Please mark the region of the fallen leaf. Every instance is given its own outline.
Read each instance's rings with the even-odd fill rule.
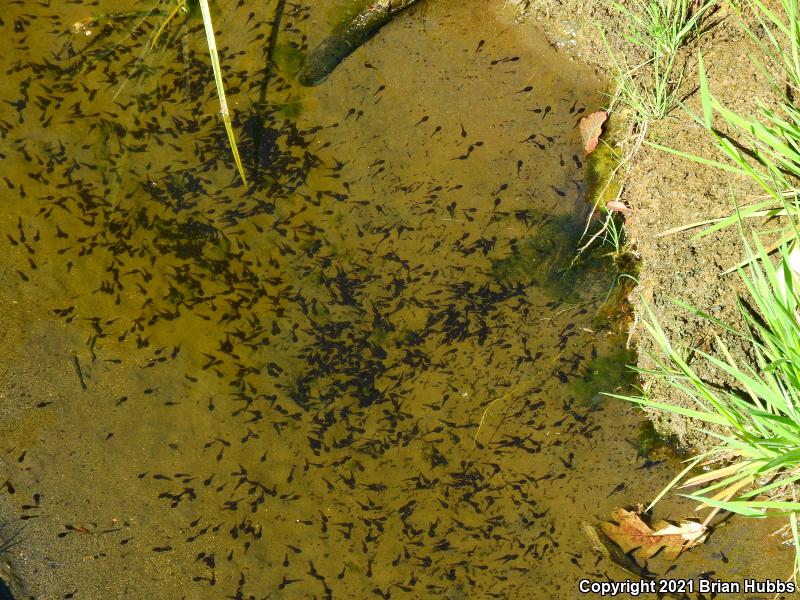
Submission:
[[[600,524],[600,529],[626,553],[636,550],[637,554],[644,559],[649,559],[663,549],[666,560],[674,560],[685,550],[704,541],[708,533],[707,529],[701,524],[693,521],[684,521],[677,525],[673,525],[665,521],[654,523],[652,527],[646,524],[637,513],[628,511],[623,508],[617,508],[612,513],[613,522],[604,522]]]
[[[608,114],[604,111],[596,111],[581,119],[579,123],[579,128],[581,135],[585,154],[588,155],[596,149],[602,130],[602,126],[607,119]]]
[[[695,521],[684,521],[679,525],[667,524],[653,533],[654,536],[671,536],[676,535],[682,538],[691,545],[702,543],[707,534],[706,528],[702,523]]]
[[[646,566],[641,566],[631,555],[626,553],[603,532],[593,525],[585,521],[581,521],[584,531],[590,539],[593,549],[611,561],[622,569],[643,579],[653,579],[656,575],[648,570]]]
[[[628,213],[633,212],[631,208],[627,207],[624,203],[614,200],[615,201],[610,201],[605,204],[606,208],[611,211],[619,212],[624,213]]]

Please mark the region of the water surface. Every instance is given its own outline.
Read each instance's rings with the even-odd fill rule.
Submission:
[[[676,465],[646,458],[635,442],[640,421],[623,406],[606,404],[595,394],[623,385],[624,339],[601,315],[618,273],[596,255],[568,269],[586,212],[577,120],[603,103],[597,75],[552,50],[534,26],[518,23],[496,2],[427,1],[385,28],[315,89],[293,83],[307,48],[319,42],[346,12],[335,2],[284,5],[273,55],[277,67],[265,75],[264,57],[277,3],[255,7],[219,2],[215,14],[231,107],[251,183],[245,188],[235,175],[221,126],[200,21],[182,17],[167,25],[156,50],[146,44],[165,18],[158,13],[70,25],[111,11],[151,11],[144,3],[71,4],[58,10],[15,3],[3,21],[3,66],[9,83],[2,92],[4,288],[3,383],[3,510],[19,543],[7,554],[6,577],[36,598],[490,598],[577,597],[575,581],[585,575],[626,577],[593,551],[580,523],[605,518],[613,507],[650,496],[673,475]]]

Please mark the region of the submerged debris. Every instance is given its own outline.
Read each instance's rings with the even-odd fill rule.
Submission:
[[[602,522],[599,528],[627,554],[635,550],[637,555],[644,559],[648,559],[663,550],[663,557],[668,560],[674,560],[685,550],[703,543],[709,532],[708,528],[699,522],[691,521],[683,521],[678,525],[674,525],[665,521],[656,522],[651,526],[644,522],[638,514],[622,508],[616,508],[612,514],[613,522]]]

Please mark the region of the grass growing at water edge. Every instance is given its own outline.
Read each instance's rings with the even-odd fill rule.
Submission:
[[[631,120],[629,133],[616,146],[627,149],[619,152],[608,144],[602,144],[589,159],[589,186],[594,210],[603,208],[605,217],[601,227],[579,248],[578,255],[584,252],[598,239],[611,248],[615,260],[630,254],[632,246],[626,242],[624,220],[608,208],[610,202],[619,202],[624,188],[624,180],[632,160],[638,151],[645,136],[650,122],[665,118],[680,102],[683,77],[683,66],[679,64],[679,50],[697,38],[701,30],[701,21],[714,4],[713,0],[704,0],[698,3],[692,0],[635,0],[629,3],[609,2],[608,6],[617,11],[628,26],[622,37],[644,58],[640,64],[632,66],[624,56],[614,52],[602,28],[600,34],[614,68],[615,91],[611,96],[607,112],[614,113],[618,104],[625,108]],[[604,149],[606,155],[613,155],[614,167],[603,170],[603,184],[599,183],[597,173],[598,161],[608,162],[609,158],[597,159]],[[588,234],[591,217],[587,222],[582,239]]]
[[[800,15],[797,0],[781,0],[782,14],[772,11],[759,0],[749,0],[749,5],[759,26],[759,33],[741,24],[761,53],[778,71],[778,78],[773,77],[766,68],[761,67],[781,99],[774,108],[758,100],[755,115],[741,115],[727,108],[710,92],[707,75],[702,57],[699,53],[699,84],[703,116],[694,116],[695,120],[710,132],[726,162],[714,160],[655,144],[651,145],[671,153],[754,181],[764,193],[755,202],[739,207],[727,217],[691,223],[663,233],[672,233],[697,227],[704,227],[696,237],[700,237],[737,223],[740,218],[754,218],[796,216],[800,211],[800,190],[797,185],[800,174],[800,112],[792,99],[800,92]],[[780,239],[769,248],[770,253],[796,237],[794,227],[783,227]],[[719,127],[714,122],[715,117],[719,118]]]
[[[715,334],[717,353],[709,353],[696,349],[679,349],[672,343],[648,306],[649,322],[644,323],[663,356],[650,355],[657,367],[644,373],[661,379],[689,399],[689,407],[667,404],[646,397],[614,396],[645,406],[688,417],[703,425],[707,434],[718,441],[716,446],[699,456],[654,500],[653,505],[697,464],[706,464],[711,470],[685,480],[681,488],[700,487],[686,496],[701,503],[698,508],[711,508],[706,525],[720,509],[750,517],[762,517],[769,513],[787,514],[798,549],[796,563],[800,566],[800,541],[797,534],[797,520],[800,504],[795,485],[800,479],[800,303],[800,287],[786,259],[773,266],[761,241],[756,237],[754,250],[747,246],[746,254],[750,262],[749,272],[739,271],[750,298],[739,303],[745,327],[737,330],[697,308],[681,303],[682,307],[717,328],[740,338],[755,357],[755,364],[737,362],[719,336]],[[712,385],[699,376],[692,365],[697,360],[703,360],[737,384],[732,390]],[[788,257],[789,249],[784,246],[781,253]]]
[[[641,373],[661,379],[689,400],[686,406],[675,406],[643,396],[624,398],[637,404],[685,416],[699,425],[718,444],[696,458],[654,501],[653,505],[681,480],[683,489],[694,488],[686,495],[710,510],[706,523],[721,509],[750,517],[762,517],[769,513],[787,514],[796,549],[795,567],[800,569],[800,539],[797,520],[800,507],[797,484],[800,479],[800,285],[790,266],[790,259],[799,257],[797,220],[800,215],[800,112],[794,103],[800,88],[800,12],[797,0],[780,0],[780,11],[773,11],[760,0],[747,1],[758,27],[754,30],[742,25],[760,52],[760,58],[769,63],[778,77],[762,66],[777,93],[778,102],[771,105],[759,101],[754,115],[742,115],[727,108],[711,93],[702,54],[698,53],[701,115],[692,117],[712,135],[723,159],[714,160],[650,143],[655,147],[755,182],[763,193],[752,202],[738,207],[727,217],[688,224],[665,233],[705,227],[697,236],[707,235],[722,228],[741,223],[742,218],[787,217],[777,242],[765,247],[756,236],[753,249],[746,245],[744,260],[729,271],[739,270],[749,298],[739,303],[744,328],[735,328],[694,307],[679,302],[681,306],[719,330],[738,337],[750,358],[738,361],[716,333],[714,351],[677,348],[665,333],[648,306],[649,321],[644,324],[661,353],[651,356],[656,368]],[[721,374],[720,379],[735,382],[733,388],[721,387],[701,378],[694,367],[701,360]],[[696,465],[703,464],[709,470],[684,480]],[[769,257],[770,252],[780,249],[777,267]]]
[[[688,224],[665,233],[670,233],[701,226],[705,228],[695,237],[701,237],[737,223],[740,218],[757,218],[796,215],[799,207],[797,180],[800,176],[800,111],[789,103],[784,101],[776,110],[762,102],[758,103],[757,116],[743,116],[725,107],[709,91],[706,74],[701,56],[700,61],[700,86],[703,114],[702,119],[698,119],[713,136],[717,147],[730,162],[721,162],[657,145],[653,145],[670,153],[750,179],[758,185],[764,193],[757,201],[741,207],[727,217]],[[735,133],[738,139],[734,142],[729,136],[721,134],[714,125],[713,118],[715,114],[721,117],[727,129]],[[770,251],[795,238],[794,228],[786,227],[780,241],[771,246]]]
[[[636,0],[628,3],[610,2],[609,6],[619,13],[629,28],[622,34],[624,39],[643,55],[643,62],[632,66],[625,57],[613,51],[604,31],[599,32],[615,69],[615,80],[617,92],[612,103],[618,101],[632,110],[638,122],[645,128],[648,122],[664,118],[677,106],[682,98],[683,67],[679,63],[679,50],[699,36],[701,20],[714,4],[713,0],[706,0],[698,4],[690,0]]]

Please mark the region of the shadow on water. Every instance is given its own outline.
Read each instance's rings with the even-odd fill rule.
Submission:
[[[7,584],[0,578],[0,600],[15,600],[14,596]]]
[[[550,49],[534,26],[516,23],[498,2],[441,0],[411,9],[348,58],[318,88],[302,88],[295,80],[303,58],[329,31],[342,3],[253,5],[218,2],[216,21],[229,98],[252,183],[246,189],[236,176],[220,123],[199,21],[178,18],[165,29],[163,46],[143,51],[169,5],[142,12],[141,3],[68,4],[56,16],[43,7],[12,5],[0,22],[3,66],[9,82],[2,95],[2,236],[5,246],[0,413],[4,454],[0,514],[26,522],[26,537],[7,554],[11,570],[36,598],[160,598],[574,597],[579,577],[620,577],[612,562],[594,552],[581,523],[606,517],[615,506],[647,499],[676,473],[673,458],[644,456],[637,414],[597,395],[625,384],[623,338],[597,311],[606,309],[616,275],[605,259],[590,256],[579,269],[568,269],[585,208],[577,119],[603,101],[596,75]],[[724,533],[682,568],[696,575],[724,552],[726,568],[743,568]],[[266,40],[275,40],[270,69],[263,62]],[[124,18],[98,17],[104,11],[130,11]],[[667,505],[681,517],[688,505]]]

